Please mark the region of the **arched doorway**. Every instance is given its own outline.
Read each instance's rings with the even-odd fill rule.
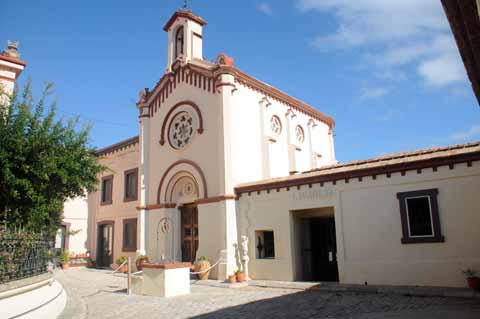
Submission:
[[[207,192],[205,178],[200,168],[194,162],[186,160],[181,160],[171,165],[166,171],[161,180],[158,191],[157,198],[158,204],[165,204],[166,206],[175,207],[177,213],[175,213],[177,225],[175,228],[179,230],[179,236],[177,237],[180,241],[181,255],[182,261],[191,262],[195,261],[199,244],[199,231],[197,200],[207,197]]]

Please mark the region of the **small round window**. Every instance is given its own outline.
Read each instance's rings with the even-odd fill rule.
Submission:
[[[296,141],[301,144],[302,143],[304,142],[305,137],[303,128],[299,125],[297,125],[295,131]]]
[[[190,143],[195,133],[194,122],[192,117],[189,112],[184,111],[176,114],[171,121],[169,127],[169,142],[172,147],[176,149],[182,149]]]
[[[276,135],[280,135],[280,134],[282,130],[282,125],[280,120],[277,116],[273,115],[270,121],[270,126],[272,133]]]

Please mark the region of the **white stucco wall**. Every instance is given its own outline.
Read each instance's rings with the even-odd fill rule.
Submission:
[[[68,237],[68,247],[65,248],[71,252],[69,253],[78,254],[83,254],[88,250],[87,245],[88,223],[88,203],[86,195],[85,197],[79,197],[66,201],[64,205],[63,216],[63,223],[69,224],[69,229],[72,234]]]
[[[338,181],[335,185],[326,182],[322,188],[319,184],[301,186],[300,191],[294,186],[288,191],[284,188],[279,191],[273,190],[268,194],[263,190],[259,196],[255,191],[249,196],[245,194],[241,196],[237,204],[239,209],[239,236],[246,234],[249,236],[250,269],[252,277],[257,279],[294,280],[296,276],[296,246],[292,222],[294,210],[327,207],[333,207],[336,227],[337,256],[341,283],[401,285],[421,285],[465,287],[465,279],[461,270],[471,267],[480,269],[480,253],[478,246],[480,239],[480,216],[479,212],[480,200],[478,193],[480,186],[480,162],[474,162],[472,167],[458,163],[452,170],[445,166],[439,167],[437,172],[425,168],[420,175],[415,171],[408,171],[405,177],[396,172],[389,178],[380,174],[375,181],[371,177],[363,178],[362,183],[351,179],[348,184]],[[401,244],[402,230],[397,192],[437,188],[441,229],[446,240],[442,243]],[[275,260],[258,260],[255,255],[255,230],[270,230],[275,231]]]

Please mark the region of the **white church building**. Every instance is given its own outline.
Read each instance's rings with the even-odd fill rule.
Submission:
[[[275,280],[337,281],[342,283],[402,285],[465,286],[465,281],[461,271],[466,268],[480,268],[480,142],[406,153],[347,163],[338,163],[335,157],[333,131],[335,123],[332,118],[313,107],[243,72],[235,66],[232,58],[220,53],[214,63],[204,59],[202,53],[204,20],[190,11],[176,11],[163,28],[168,35],[168,57],[165,74],[152,89],[144,89],[137,104],[139,112],[139,135],[97,151],[100,161],[111,169],[100,175],[101,184],[98,191],[89,195],[88,246],[98,266],[108,266],[121,256],[147,255],[157,262],[192,261],[201,256],[208,256],[213,263],[222,257],[222,261],[213,271],[213,278],[224,279],[240,267],[240,242],[243,235],[248,238],[249,269],[251,278]]]

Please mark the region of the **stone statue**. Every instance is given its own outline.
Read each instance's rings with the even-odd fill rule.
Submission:
[[[249,258],[248,253],[248,237],[244,235],[242,235],[241,238],[241,260],[244,272],[247,280],[250,280],[249,276],[248,267]]]

